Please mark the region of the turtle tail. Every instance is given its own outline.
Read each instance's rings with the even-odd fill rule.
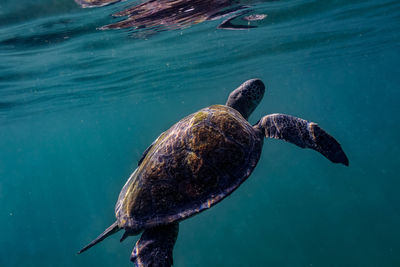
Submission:
[[[166,267],[170,267],[173,263],[173,250],[177,237],[179,229],[179,223],[172,223],[165,225],[147,229],[144,231],[141,237],[136,243],[134,248],[132,252],[130,260],[134,263],[135,267],[145,267],[149,266]]]
[[[101,234],[94,240],[86,246],[79,251],[78,254],[80,254],[98,243],[102,241],[109,236],[117,232],[121,229],[118,225],[117,221],[110,226]]]

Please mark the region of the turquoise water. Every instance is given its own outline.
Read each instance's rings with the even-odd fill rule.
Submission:
[[[247,79],[259,77],[266,83],[267,90],[263,100],[249,120],[253,123],[267,113],[286,113],[317,122],[340,141],[350,160],[350,167],[335,165],[314,151],[300,149],[282,141],[266,140],[262,156],[252,176],[233,194],[215,207],[182,223],[174,252],[174,266],[400,266],[400,196],[399,192],[400,80],[400,2],[395,0],[333,1],[247,1],[253,14],[267,14],[266,19],[252,23],[258,28],[238,31],[215,29],[224,18],[205,22],[182,29],[146,34],[131,29],[100,31],[95,28],[117,21],[110,14],[123,10],[127,1],[101,8],[81,9],[73,0],[9,1],[0,2],[0,165],[0,266],[131,266],[129,256],[137,237],[131,237],[119,244],[119,233],[81,255],[75,253],[115,221],[113,209],[120,190],[147,146],[163,131],[184,116],[208,105],[225,102],[230,91]]]

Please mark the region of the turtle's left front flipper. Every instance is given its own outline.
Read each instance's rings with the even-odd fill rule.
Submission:
[[[132,252],[131,259],[135,266],[136,267],[145,267],[149,266],[166,267],[170,267],[173,263],[173,248],[175,244],[177,237],[179,229],[179,223],[173,223],[171,224],[165,225],[147,229],[144,231],[141,237],[137,242]]]
[[[267,138],[271,138],[282,139],[303,148],[310,148],[319,152],[331,161],[335,163],[341,163],[348,166],[349,162],[347,157],[342,149],[340,144],[330,135],[321,128],[315,123],[288,115],[282,114],[272,114],[263,117],[254,127],[257,128],[263,132]]]

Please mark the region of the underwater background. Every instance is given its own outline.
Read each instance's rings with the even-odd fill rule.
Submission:
[[[179,29],[148,33],[128,29],[100,31],[96,28],[117,21],[110,15],[137,1],[123,2],[100,8],[82,8],[72,0],[0,0],[0,266],[133,266],[128,257],[138,237],[130,237],[120,244],[121,231],[80,256],[75,253],[115,221],[114,206],[121,188],[135,168],[142,153],[159,134],[183,117],[211,104],[224,104],[229,93],[247,79],[259,77],[267,84],[264,99],[249,119],[252,124],[268,113],[285,113],[316,122],[340,142],[350,161],[350,167],[333,164],[315,151],[305,150],[279,140],[265,140],[262,156],[252,176],[234,193],[215,207],[181,223],[174,254],[174,266],[400,266],[400,143],[400,67],[400,2],[395,0],[333,1],[300,0],[272,1],[245,1],[253,14],[267,14],[264,20],[247,22],[259,27],[246,30],[222,30],[216,28],[225,18],[208,21]]]

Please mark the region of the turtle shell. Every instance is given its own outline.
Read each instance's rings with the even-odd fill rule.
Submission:
[[[136,232],[146,228],[181,220],[194,215],[205,209],[209,208],[220,201],[234,190],[251,174],[259,159],[262,146],[263,138],[236,110],[226,106],[216,105],[201,110],[184,118],[158,137],[149,150],[141,163],[128,180],[120,193],[115,209],[118,225],[128,231]]]

